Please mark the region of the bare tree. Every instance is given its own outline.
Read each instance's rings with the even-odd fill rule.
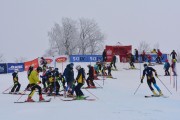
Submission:
[[[69,18],[63,18],[62,21],[62,26],[61,26],[57,23],[56,22],[54,26],[48,33],[49,40],[50,46],[50,47],[48,51],[45,52],[48,52],[44,55],[52,55],[52,51],[54,52],[53,55],[58,55],[65,54],[69,55],[74,53],[75,51],[76,53],[76,50],[78,42],[77,43],[78,32],[76,26],[76,21],[73,20]]]
[[[102,46],[104,42],[104,36],[100,30],[98,25],[97,24],[93,19],[88,19],[82,18],[80,19],[79,20],[79,42],[80,40],[79,49],[80,51],[79,52],[84,55],[84,54],[88,53],[93,54],[93,53],[97,53],[98,50],[99,52],[99,49],[102,49]]]
[[[54,50],[55,48],[57,53],[58,55],[63,54],[64,50],[63,52],[63,46],[62,37],[63,37],[62,33],[63,35],[62,31],[62,27],[57,23],[55,23],[53,29],[52,27],[51,31],[48,32],[48,34],[50,46],[49,50],[46,51],[48,55],[52,55],[56,54],[51,52],[54,51],[56,51]]]
[[[145,52],[146,50],[146,52],[151,50],[150,47],[150,45],[145,41],[141,41],[138,47],[139,52],[142,53],[144,49]]]
[[[66,51],[66,54],[69,55],[70,55],[76,52],[76,50],[78,42],[78,32],[76,26],[76,21],[73,20],[69,18],[63,18],[62,20],[63,36],[63,44]]]
[[[55,23],[51,30],[51,31],[48,32],[49,42],[50,44],[50,48],[46,51],[45,56],[50,55],[57,55],[66,54],[68,55],[80,53],[78,54],[94,54],[99,52],[97,51],[102,51],[103,47],[104,39],[104,33],[103,35],[99,27],[95,21],[93,20],[87,19],[81,18],[83,19],[79,19],[79,24],[76,23],[78,22],[69,18],[63,18],[62,21],[62,25],[60,25],[57,23]]]

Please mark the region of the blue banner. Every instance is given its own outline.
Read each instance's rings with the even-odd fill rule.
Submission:
[[[13,73],[15,69],[18,69],[19,72],[23,72],[24,70],[24,63],[7,63],[7,72],[9,73]]]
[[[70,58],[70,62],[95,62],[103,60],[102,59],[102,55],[71,55]]]
[[[7,64],[5,63],[1,63],[0,66],[0,74],[3,74],[7,73]]]

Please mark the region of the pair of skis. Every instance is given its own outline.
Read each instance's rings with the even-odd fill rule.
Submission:
[[[13,103],[36,103],[49,102],[51,101],[51,98],[49,98],[49,99],[41,101],[37,101],[29,102],[25,100],[26,101],[17,101]]]
[[[97,100],[95,99],[87,98],[90,96],[87,96],[82,99],[72,98],[59,98],[63,101],[69,101],[82,100],[93,101]]]
[[[146,98],[159,97],[168,98],[168,96],[160,95],[150,95],[148,96],[143,96]]]

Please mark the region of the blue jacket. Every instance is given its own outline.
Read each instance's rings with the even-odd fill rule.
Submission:
[[[170,67],[170,66],[169,62],[165,62],[164,67],[164,69],[169,69]]]

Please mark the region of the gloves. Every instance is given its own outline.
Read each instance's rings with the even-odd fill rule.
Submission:
[[[143,83],[143,79],[141,79],[141,83]]]
[[[38,84],[41,84],[41,81],[39,81]]]
[[[158,77],[157,73],[155,73],[155,76]]]

